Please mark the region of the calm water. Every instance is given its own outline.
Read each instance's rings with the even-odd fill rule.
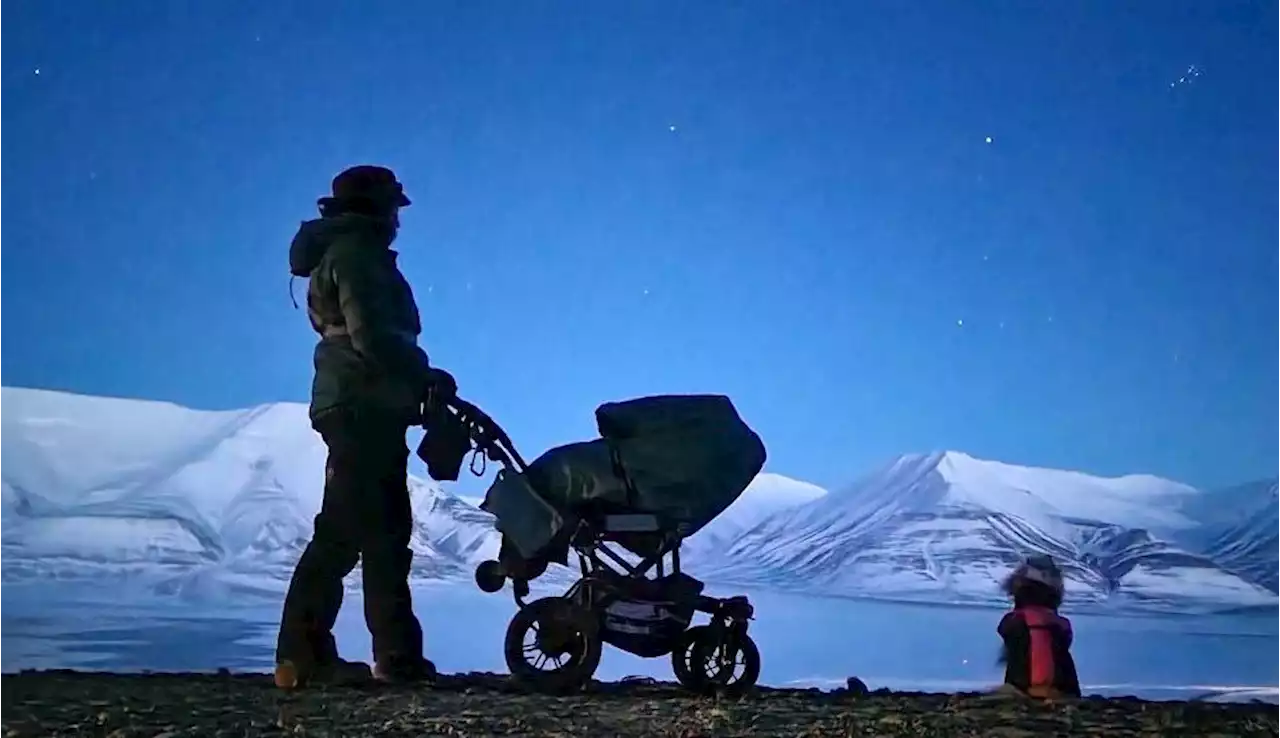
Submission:
[[[856,674],[874,688],[981,689],[999,681],[997,625],[999,610],[869,602],[749,592],[758,611],[752,632],[763,653],[762,683],[833,686]],[[272,600],[252,599],[209,606],[153,598],[124,605],[108,591],[5,584],[0,615],[3,671],[54,667],[121,670],[265,670],[270,667],[278,608]],[[1071,617],[1078,633],[1074,653],[1087,690],[1184,699],[1225,687],[1275,687],[1280,679],[1276,656],[1280,639],[1276,617],[1246,616],[1193,618],[1075,615]],[[465,584],[424,586],[416,590],[415,606],[427,635],[428,653],[443,670],[504,671],[501,638],[515,607],[508,594],[486,595]],[[349,596],[336,630],[340,646],[349,658],[369,658],[369,638],[363,624],[358,593]],[[606,680],[637,674],[671,678],[667,659],[642,660],[607,648],[597,676]]]

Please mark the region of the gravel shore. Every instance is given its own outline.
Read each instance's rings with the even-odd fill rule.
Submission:
[[[926,694],[887,692],[858,696],[848,692],[762,688],[740,699],[696,698],[667,683],[593,683],[583,693],[562,697],[530,694],[500,675],[475,674],[444,676],[434,687],[369,686],[317,689],[288,694],[276,690],[267,674],[155,674],[139,675],[81,672],[26,672],[0,676],[0,720],[5,738],[56,736],[164,737],[327,736],[580,736],[584,738],[670,736],[678,738],[752,736],[967,736],[1005,737],[1094,736],[1113,738],[1129,736],[1277,736],[1277,706],[1261,704],[1223,704],[1094,698],[1047,704],[1003,694]]]

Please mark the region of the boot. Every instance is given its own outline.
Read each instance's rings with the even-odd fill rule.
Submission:
[[[372,673],[374,680],[389,684],[401,684],[436,681],[438,674],[436,667],[430,660],[420,657],[416,659],[390,657],[375,661]]]
[[[275,684],[279,689],[291,690],[308,686],[339,686],[355,684],[369,681],[372,677],[371,669],[366,663],[338,658],[318,663],[295,662],[287,659],[276,664],[274,675]]]

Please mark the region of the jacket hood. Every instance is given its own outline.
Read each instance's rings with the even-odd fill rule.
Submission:
[[[290,274],[300,277],[309,277],[337,237],[355,233],[368,240],[371,247],[389,247],[395,236],[395,230],[384,221],[360,214],[351,213],[338,216],[304,221],[300,226],[292,241],[289,252]]]

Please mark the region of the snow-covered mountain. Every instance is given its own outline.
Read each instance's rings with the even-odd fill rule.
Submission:
[[[716,549],[729,545],[735,540],[770,517],[814,501],[827,494],[826,490],[818,486],[774,473],[762,472],[752,482],[737,500],[719,516],[689,539],[687,543],[690,552],[696,556],[698,551]]]
[[[1263,480],[1232,487],[1204,496],[1204,504],[1194,512],[1203,525],[1192,534],[1185,537],[1186,545],[1200,551],[1225,569],[1275,592],[1280,588],[1277,575],[1280,571],[1280,537],[1278,495],[1280,488],[1276,480]]]
[[[845,489],[791,510],[772,515],[717,552],[712,564],[718,577],[745,582],[766,582],[789,589],[934,601],[998,601],[999,583],[1020,557],[1033,552],[1049,553],[1064,566],[1071,600],[1175,610],[1275,605],[1276,515],[1274,482],[1267,507],[1265,494],[1203,492],[1177,482],[1141,475],[1105,479],[1076,472],[1022,467],[976,459],[959,452],[940,452],[902,456]]]
[[[1048,552],[1063,563],[1074,601],[1187,610],[1276,605],[1277,515],[1275,481],[1211,493],[1147,475],[1105,479],[1074,472],[1012,466],[950,452],[902,457],[835,493],[776,474],[762,473],[728,510],[686,543],[685,568],[705,580],[847,595],[938,601],[996,601],[999,581],[1023,554]],[[197,411],[162,402],[104,398],[4,387],[0,399],[3,451],[0,527],[4,580],[48,578],[119,582],[163,592],[216,596],[237,591],[279,592],[308,538],[321,497],[325,451],[301,404],[276,404],[225,412]],[[410,478],[414,512],[414,577],[469,580],[476,562],[495,555],[498,540],[489,515],[431,480]]]
[[[309,537],[322,494],[325,454],[323,443],[309,425],[305,404],[276,404],[225,412],[198,411],[159,402],[94,397],[7,387],[0,396],[3,451],[0,523],[4,578],[48,577],[65,578],[139,577],[157,590],[275,589],[282,587]],[[410,479],[416,528],[410,545],[415,551],[416,576],[470,575],[472,562],[495,553],[498,541],[488,515],[446,493],[436,482]]]

